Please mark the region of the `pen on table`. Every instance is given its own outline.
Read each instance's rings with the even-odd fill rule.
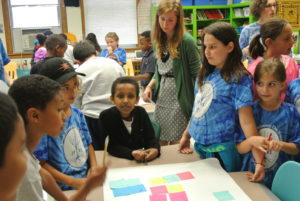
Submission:
[[[104,147],[103,156],[102,165],[103,167],[106,166],[105,161],[106,156],[107,152],[108,143],[109,137],[107,136],[105,140]]]

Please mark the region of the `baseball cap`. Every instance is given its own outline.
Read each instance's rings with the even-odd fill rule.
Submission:
[[[43,75],[62,84],[66,82],[77,75],[80,75],[85,76],[85,74],[76,72],[72,65],[66,60],[62,58],[58,57],[54,57],[49,59],[43,63],[39,71],[39,74]]]
[[[48,36],[53,34],[54,33],[50,30],[47,30],[42,33],[47,36]]]

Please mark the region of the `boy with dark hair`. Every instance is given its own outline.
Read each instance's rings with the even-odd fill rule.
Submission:
[[[33,65],[31,69],[30,74],[37,74],[40,68],[43,64],[46,61],[51,58],[56,57],[64,57],[64,54],[67,48],[67,42],[61,35],[57,34],[53,34],[53,35],[48,36],[45,42],[46,50],[47,50],[47,54],[45,59]]]
[[[141,81],[141,85],[144,89],[147,86],[153,75],[155,71],[156,61],[156,59],[154,53],[152,49],[151,36],[151,32],[149,31],[143,31],[145,32],[141,33],[139,41],[141,50],[143,51],[143,56],[140,68],[141,69],[141,73],[142,74],[131,77],[132,78],[137,81]]]
[[[97,167],[96,158],[92,143],[91,137],[86,122],[85,117],[79,109],[72,106],[75,98],[79,90],[79,79],[72,65],[62,58],[56,57],[48,60],[44,63],[39,72],[41,74],[57,82],[61,85],[64,101],[63,110],[66,116],[65,125],[63,129],[58,137],[44,136],[34,153],[34,154],[40,161],[42,167],[49,171],[55,179],[62,190],[68,190],[79,189],[85,181],[88,173],[93,168]]]
[[[43,195],[42,190],[43,188],[57,200],[60,201],[64,201],[68,199],[66,197],[59,188],[54,179],[48,172],[48,171],[40,167],[37,159],[35,159],[32,153],[38,144],[43,135],[47,134],[54,137],[58,136],[64,125],[65,114],[63,112],[63,96],[60,85],[56,82],[46,77],[39,75],[32,75],[19,78],[14,82],[9,91],[9,95],[14,99],[18,107],[20,113],[24,120],[27,140],[25,153],[28,159],[28,167],[18,193],[17,200],[22,201],[43,201]],[[105,169],[101,168],[97,168],[91,175],[81,189],[69,200],[84,200],[88,192],[103,180],[105,173]],[[95,181],[96,176],[99,181]]]
[[[85,116],[88,127],[92,138],[93,146],[95,150],[103,150],[104,146],[105,137],[106,137],[102,129],[102,127],[98,119],[101,112],[104,110],[113,106],[110,100],[110,89],[113,82],[116,78],[123,76],[125,74],[122,68],[116,61],[103,57],[97,57],[95,47],[87,41],[80,41],[74,48],[74,56],[77,61],[80,65],[77,69],[77,72],[85,74],[87,76],[82,77],[82,84],[81,89],[74,103],[74,105],[80,109]]]

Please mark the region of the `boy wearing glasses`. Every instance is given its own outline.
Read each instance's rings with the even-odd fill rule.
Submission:
[[[39,73],[61,84],[62,91],[64,96],[64,110],[66,117],[64,129],[61,132],[59,137],[55,138],[47,135],[43,137],[34,154],[40,161],[42,167],[48,170],[55,179],[62,190],[78,189],[85,183],[87,174],[91,169],[96,167],[96,158],[91,138],[84,116],[80,110],[72,106],[79,89],[79,81],[77,75],[84,75],[81,73],[76,73],[72,65],[62,58],[55,57],[46,61],[41,67]]]

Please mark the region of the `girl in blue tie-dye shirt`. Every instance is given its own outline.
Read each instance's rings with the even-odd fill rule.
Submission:
[[[278,59],[268,59],[259,63],[254,74],[254,80],[256,89],[259,97],[259,101],[255,102],[253,106],[253,110],[254,116],[260,136],[262,136],[269,141],[268,151],[265,155],[265,159],[261,161],[262,164],[265,168],[265,177],[262,182],[268,187],[270,188],[276,172],[280,165],[289,160],[292,160],[294,155],[298,154],[300,143],[300,117],[296,109],[293,105],[280,101],[280,95],[285,87],[285,81],[286,77],[285,68],[282,62]],[[255,162],[250,152],[244,156],[242,171],[243,170],[253,171],[255,166]],[[245,142],[252,140],[248,138]]]
[[[257,131],[251,108],[253,101],[251,86],[251,78],[241,62],[242,53],[238,43],[238,38],[234,29],[229,23],[223,22],[217,22],[205,28],[203,40],[204,47],[203,52],[203,64],[198,77],[197,83],[195,86],[195,98],[192,115],[189,125],[184,133],[180,143],[180,151],[183,153],[189,153],[193,150],[189,149],[191,135],[195,141],[195,149],[199,154],[203,158],[215,157],[219,159],[221,164],[226,171],[239,171],[241,166],[240,156],[236,148],[236,144],[244,140],[244,136],[243,131],[247,137],[257,135]],[[252,180],[261,180],[264,176],[263,167],[257,166],[256,173]],[[255,149],[255,154],[257,161],[261,160],[263,154],[259,150]],[[256,147],[262,146],[263,140],[258,143],[252,145]],[[238,127],[240,122],[242,130]]]

